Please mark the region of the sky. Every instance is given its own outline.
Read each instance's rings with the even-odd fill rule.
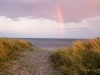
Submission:
[[[100,0],[0,0],[0,37],[6,37],[23,38],[93,38],[100,37]]]

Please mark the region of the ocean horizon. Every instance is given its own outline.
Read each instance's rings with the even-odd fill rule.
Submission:
[[[87,39],[75,39],[61,38],[21,38],[19,39],[24,39],[30,41],[32,44],[41,49],[48,49],[48,50],[62,48],[63,47],[67,47],[72,45],[75,41],[80,40],[85,41]]]

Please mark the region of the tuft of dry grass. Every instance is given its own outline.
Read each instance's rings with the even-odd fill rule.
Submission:
[[[100,73],[100,38],[96,38],[98,39],[90,39],[85,42],[81,41],[78,40],[78,41],[74,43],[71,47],[67,48],[63,48],[51,55],[51,60],[54,64],[54,67],[58,68],[62,71],[62,75],[99,75]]]
[[[33,51],[34,47],[29,41],[21,39],[17,39],[5,38],[0,38],[0,75],[2,73],[3,69],[7,68],[9,66],[8,62],[11,60],[17,59],[19,55],[19,52],[32,49]],[[8,64],[8,65],[7,66],[7,64]]]

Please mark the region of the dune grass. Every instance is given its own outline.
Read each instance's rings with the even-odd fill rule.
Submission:
[[[0,38],[0,74],[2,74],[2,72],[9,66],[7,65],[9,61],[17,59],[19,55],[19,53],[23,51],[32,49],[33,51],[34,47],[29,41],[20,39],[16,39],[6,38]]]
[[[96,38],[98,39],[90,39],[85,42],[81,41],[78,40],[77,42],[73,43],[73,45],[67,48],[63,48],[59,50],[51,55],[51,61],[53,62],[54,66],[54,67],[58,68],[62,71],[62,75],[100,75],[100,38]]]

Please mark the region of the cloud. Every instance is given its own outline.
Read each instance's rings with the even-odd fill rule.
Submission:
[[[80,22],[77,23],[73,22],[68,22],[64,24],[60,23],[57,22],[52,20],[40,18],[38,19],[34,19],[30,18],[32,19],[25,17],[21,17],[17,19],[19,20],[15,21],[10,18],[8,18],[4,16],[0,16],[0,24],[1,22],[0,27],[0,36],[16,37],[21,37],[25,38],[23,37],[32,38],[90,38],[99,37],[100,35],[100,30],[99,32],[100,28],[99,30],[100,26],[100,17],[90,18],[84,19]]]
[[[10,36],[17,37],[51,37],[59,32],[60,34],[60,31],[56,32],[52,32],[54,31],[52,29],[57,27],[60,28],[60,24],[55,21],[50,20],[46,19],[41,19],[43,18],[37,19],[33,19],[22,17],[23,18],[18,18],[18,21],[15,21],[9,18],[3,17],[4,16],[0,17],[0,24],[1,22],[0,27],[0,32],[4,32],[3,36],[4,35],[8,36],[12,37]],[[0,36],[2,36],[1,33]]]
[[[100,30],[99,32],[100,28],[100,17],[96,17],[94,18],[83,19],[81,22],[78,23],[75,23],[71,22],[70,24],[70,22],[65,24],[64,28],[62,29],[63,28],[55,29],[53,30],[58,31],[63,31],[64,33],[64,37],[71,38],[93,38],[100,37]]]
[[[65,28],[63,29],[53,29],[56,30],[81,30],[86,29],[86,30],[90,28]]]
[[[64,23],[69,22],[80,22],[84,19],[89,18],[93,18],[99,16],[100,16],[100,9],[99,11],[100,5],[100,1],[98,0],[8,0],[10,1],[6,0],[0,0],[0,16],[5,16],[13,19],[13,20],[20,17],[27,17],[32,16],[32,18],[37,19],[41,18],[46,19],[54,20],[58,22],[59,22],[59,15],[61,14],[58,14],[57,8],[60,7],[63,20]]]

